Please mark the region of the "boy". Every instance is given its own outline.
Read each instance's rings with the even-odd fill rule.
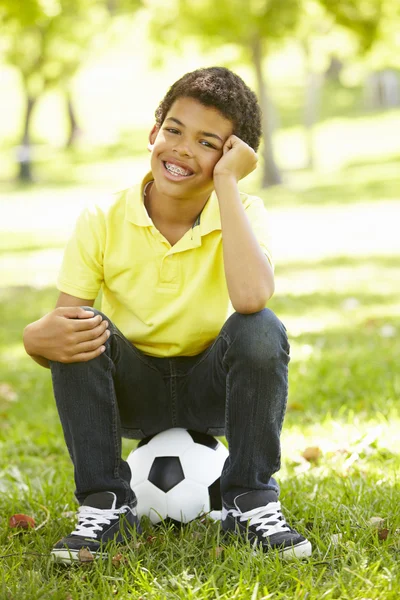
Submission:
[[[262,200],[239,193],[237,182],[255,169],[262,122],[256,96],[237,75],[225,68],[213,67],[188,73],[172,86],[156,111],[156,123],[150,133],[151,171],[138,187],[119,192],[108,206],[84,211],[67,246],[58,282],[60,293],[56,309],[24,329],[25,349],[40,365],[51,368],[55,397],[66,441],[75,469],[76,496],[80,504],[77,528],[53,547],[52,554],[59,561],[79,560],[79,549],[88,548],[95,556],[103,554],[106,541],[130,536],[132,526],[140,531],[127,462],[121,459],[121,435],[139,439],[176,426],[227,437],[230,453],[221,475],[222,527],[268,550],[276,548],[284,556],[310,556],[311,543],[286,524],[278,500],[279,487],[272,476],[280,467],[280,435],[287,399],[287,371],[289,347],[284,326],[265,305],[274,292],[274,277],[266,233],[266,215]],[[102,313],[91,308],[102,287]],[[234,310],[228,319],[229,303]]]

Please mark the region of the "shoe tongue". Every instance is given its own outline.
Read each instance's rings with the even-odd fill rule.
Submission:
[[[99,492],[87,496],[83,503],[83,506],[90,506],[90,507],[103,510],[104,509],[109,509],[113,510],[116,506],[116,501],[117,499],[115,493],[111,492]]]
[[[241,512],[245,512],[256,508],[264,506],[271,502],[278,502],[278,493],[274,490],[269,490],[258,490],[242,494],[236,497],[234,502],[236,506]]]

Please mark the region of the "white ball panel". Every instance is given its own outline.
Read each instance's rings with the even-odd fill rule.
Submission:
[[[228,455],[228,450],[220,443],[216,450],[210,449],[211,448],[198,444],[191,446],[180,458],[182,466],[184,471],[185,477],[208,487],[220,476],[225,461]]]
[[[167,500],[167,508],[168,516],[178,521],[186,523],[196,518],[202,513],[210,511],[208,491],[207,487],[189,480],[184,480],[166,494]]]
[[[185,429],[179,428],[172,428],[158,434],[147,444],[155,454],[154,455],[159,457],[166,456],[181,456],[193,443],[192,439]]]
[[[167,498],[165,493],[148,481],[146,481],[138,485],[134,490],[138,502],[137,507],[138,517],[146,516],[150,518],[153,524],[157,523],[168,516],[167,507]]]
[[[133,450],[128,456],[127,461],[131,470],[131,487],[133,488],[140,483],[148,479],[149,472],[154,459],[153,452],[148,449],[148,445]]]

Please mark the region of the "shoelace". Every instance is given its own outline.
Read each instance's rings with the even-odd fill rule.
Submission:
[[[102,530],[102,525],[109,525],[111,521],[117,519],[121,513],[126,513],[126,506],[116,509],[98,509],[88,506],[81,506],[78,510],[78,525],[71,535],[75,535],[93,538],[97,538],[96,531]]]
[[[255,531],[265,530],[261,537],[267,537],[273,534],[290,530],[281,511],[281,505],[279,501],[277,502],[270,502],[267,506],[260,507],[244,512],[233,509],[229,510],[233,517],[238,517],[241,522],[248,522],[249,526],[257,526]]]

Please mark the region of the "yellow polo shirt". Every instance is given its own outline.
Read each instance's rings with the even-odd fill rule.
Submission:
[[[102,302],[101,309],[132,343],[144,353],[158,357],[189,356],[197,355],[208,347],[217,336],[227,318],[233,311],[229,298],[224,270],[220,214],[216,194],[212,193],[202,212],[190,229],[173,247],[156,228],[146,210],[143,199],[144,186],[153,179],[150,172],[139,185],[116,194],[104,205],[99,204],[83,211],[79,218],[74,232],[66,248],[57,286],[60,291],[80,298],[95,299],[102,287]],[[266,210],[261,199],[241,193],[244,208],[261,247],[272,264],[270,252]]]

